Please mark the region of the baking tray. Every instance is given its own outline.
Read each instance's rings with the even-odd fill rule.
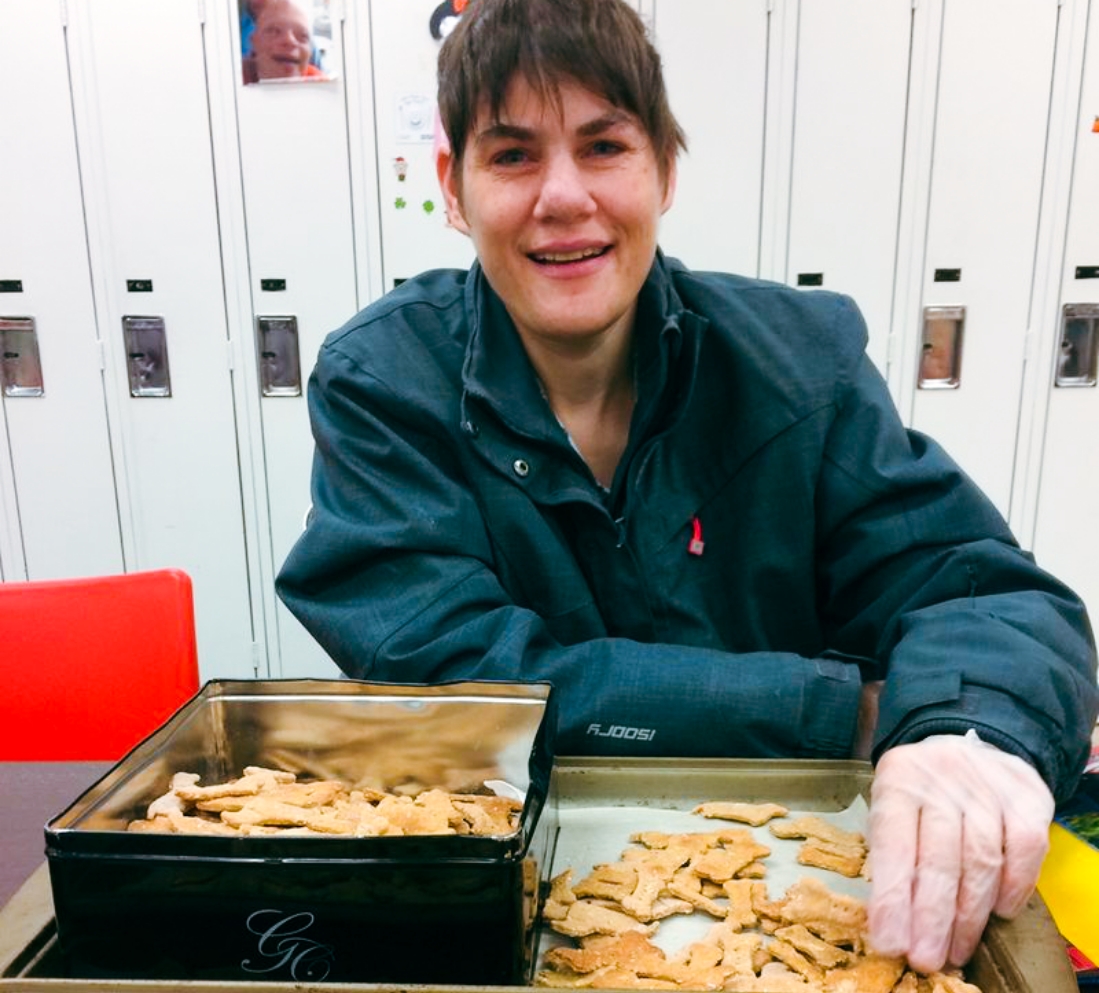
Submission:
[[[560,871],[568,860],[617,852],[622,847],[621,828],[630,820],[651,811],[656,815],[686,811],[702,801],[733,798],[751,802],[770,800],[798,809],[834,814],[846,811],[867,795],[871,773],[864,763],[815,761],[653,760],[558,758],[555,763],[552,795],[560,833],[552,871]],[[308,988],[297,984],[258,982],[118,982],[110,980],[65,979],[65,960],[58,945],[48,879],[44,866],[0,913],[0,993],[102,993],[123,988],[129,993],[286,993]],[[966,975],[986,993],[1076,993],[1077,988],[1063,942],[1041,899],[1035,894],[1015,921],[991,921]],[[390,993],[455,993],[483,989],[488,993],[518,993],[530,987],[446,984],[323,984],[322,990]],[[621,807],[622,823],[610,830],[582,828],[597,812]]]
[[[680,759],[640,760],[559,758],[556,762],[553,792],[560,831],[551,874],[571,865],[578,870],[574,882],[596,861],[615,861],[627,843],[630,830],[714,830],[729,823],[686,816],[696,805],[715,800],[781,803],[793,812],[819,813],[841,826],[857,827],[867,808],[873,768],[867,763],[854,761]],[[987,993],[1079,993],[1064,942],[1039,894],[1035,893],[1015,921],[992,919],[966,972],[966,978]],[[818,875],[834,890],[856,892],[867,885],[861,880],[848,881],[834,873],[796,867],[797,875]],[[777,842],[764,827],[753,832],[779,855],[779,848],[800,842]],[[769,883],[772,898],[782,894],[781,874]],[[557,939],[542,933],[542,947]],[[679,933],[681,943],[691,939],[691,932]]]
[[[428,982],[458,976],[463,982],[518,983],[530,976],[539,887],[548,863],[554,825],[541,817],[553,761],[549,685],[478,682],[412,686],[341,680],[279,680],[213,682],[45,828],[46,846],[59,941],[71,976],[143,979]],[[179,771],[197,772],[206,785],[234,779],[248,766],[274,767],[379,790],[416,793],[432,787],[462,793],[498,782],[526,797],[516,831],[503,835],[423,835],[359,837],[207,836],[125,831]]]

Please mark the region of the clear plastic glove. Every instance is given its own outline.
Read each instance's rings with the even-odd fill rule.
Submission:
[[[971,731],[964,735],[942,735],[887,750],[878,763],[872,788],[869,828],[872,869],[871,894],[868,909],[871,946],[882,955],[906,955],[912,968],[925,973],[966,963],[973,953],[991,913],[1008,919],[1018,914],[1033,891],[1046,850],[1054,807],[1052,794],[1036,770],[1025,761],[983,742]]]

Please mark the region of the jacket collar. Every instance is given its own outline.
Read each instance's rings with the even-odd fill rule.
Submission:
[[[501,422],[508,424],[511,429],[534,440],[563,442],[565,436],[550,408],[506,307],[490,286],[479,263],[474,262],[465,286],[465,308],[470,331],[463,371],[463,422],[475,423],[471,399],[490,408]],[[640,292],[634,342],[639,405],[634,417],[634,436],[647,434],[647,428],[680,410],[694,379],[700,334],[706,321],[685,310],[673,284],[672,267],[659,250]]]
[[[493,410],[497,417],[519,433],[538,440],[560,439],[562,434],[545,401],[538,378],[527,356],[513,322],[502,301],[490,286],[478,261],[471,268],[465,291],[465,307],[469,328],[469,337],[463,370],[463,417],[469,421],[468,401],[473,397]]]

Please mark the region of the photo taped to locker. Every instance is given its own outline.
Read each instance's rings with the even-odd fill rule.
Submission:
[[[325,81],[334,78],[331,70],[333,33],[328,0],[238,0],[240,28],[242,79],[244,84]]]

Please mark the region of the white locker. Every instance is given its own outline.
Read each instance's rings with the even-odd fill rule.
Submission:
[[[764,124],[767,87],[768,5],[750,0],[716,4],[701,0],[644,0],[641,13],[651,22],[655,42],[662,58],[671,107],[687,136],[688,152],[680,155],[675,203],[662,219],[660,242],[666,254],[680,258],[690,267],[757,275],[759,266]]]
[[[0,316],[5,386],[0,392],[0,574],[4,580],[49,579],[123,571],[122,545],[91,289],[61,10],[50,3],[0,4],[0,38],[33,40],[33,44],[13,44],[0,66],[0,131],[5,137],[5,150],[0,162],[0,295]],[[33,373],[33,341],[37,342],[41,377]]]
[[[1081,594],[1094,620],[1099,617],[1099,532],[1094,528],[1099,500],[1099,457],[1095,456],[1099,431],[1099,388],[1095,384],[1096,350],[1099,346],[1099,128],[1099,16],[1092,2],[1090,19],[1084,20],[1085,1],[1079,0],[1078,21],[1089,24],[1086,46],[1081,36],[1077,50],[1087,53],[1080,86],[1067,102],[1072,110],[1071,146],[1071,188],[1067,198],[1060,271],[1050,307],[1041,315],[1045,363],[1041,364],[1044,382],[1040,397],[1044,409],[1044,437],[1038,464],[1036,511],[1033,550],[1039,562]],[[1074,308],[1066,318],[1065,308]]]
[[[810,0],[792,5],[788,17],[797,12],[796,50],[783,60],[797,65],[790,119],[773,123],[777,129],[790,129],[791,162],[780,162],[782,192],[789,200],[783,229],[773,235],[776,246],[788,237],[780,270],[768,274],[792,285],[817,286],[852,295],[866,319],[870,335],[868,354],[882,371],[886,371],[902,176],[912,10],[911,0],[835,0],[827,4]]]
[[[251,497],[242,492],[213,169],[202,9],[191,0],[168,0],[152,5],[136,0],[114,0],[106,5],[88,0],[67,4],[77,141],[80,153],[97,321],[106,357],[107,391],[127,565],[130,570],[170,566],[185,569],[194,581],[201,677],[251,677],[257,673],[243,509]],[[126,341],[123,332],[126,318],[151,318],[163,321],[163,339],[153,327],[144,329],[145,341]],[[159,395],[153,360],[163,369],[165,354],[171,395]]]
[[[306,404],[307,380],[324,337],[352,317],[359,305],[356,287],[356,248],[367,246],[369,232],[354,229],[342,20],[336,17],[326,63],[330,79],[251,85],[242,85],[237,58],[230,59],[236,77],[229,85],[235,93],[239,120],[239,150],[247,265],[240,267],[237,278],[247,280],[251,311],[240,330],[248,383],[259,409],[258,472],[265,478],[270,536],[260,593],[273,611],[273,636],[268,638],[270,675],[334,677],[339,671],[315,641],[274,597],[273,579],[301,530],[309,502],[310,469],[313,449]],[[232,221],[223,214],[222,227]]]
[[[439,0],[371,0],[369,34],[369,50],[375,113],[376,176],[384,292],[403,280],[428,269],[449,267],[468,268],[475,256],[469,239],[447,225],[444,205],[435,170],[433,147],[436,94],[436,65],[440,41],[433,37],[430,24]]]
[[[900,292],[896,317],[903,341],[898,377],[902,408],[913,426],[937,438],[1005,513],[1009,513],[1042,186],[1047,122],[1059,11],[1057,0],[968,0],[964,3],[934,0],[917,7],[916,16],[925,20],[924,38],[942,40],[918,69],[925,77],[914,82],[926,95],[926,120],[915,107],[909,118],[916,163],[909,181],[923,199],[908,215],[905,257],[916,292]],[[949,341],[960,326],[960,366],[950,366]],[[925,352],[924,308],[945,308],[931,312]],[[927,387],[916,388],[923,355]]]

